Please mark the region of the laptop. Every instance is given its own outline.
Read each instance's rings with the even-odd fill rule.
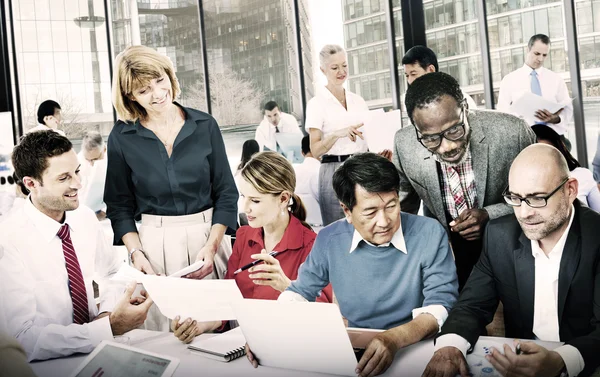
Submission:
[[[334,304],[307,302],[282,302],[266,300],[245,299],[232,303],[232,307],[249,347],[259,362],[263,366],[348,376],[355,376],[357,361],[350,339],[343,322],[338,306]]]

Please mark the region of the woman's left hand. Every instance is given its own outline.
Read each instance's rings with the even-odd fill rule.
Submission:
[[[196,258],[196,262],[204,259],[204,263],[203,267],[196,271],[191,273],[184,276],[184,278],[195,279],[202,279],[212,273],[214,268],[214,257],[215,253],[214,248],[209,246],[210,245],[205,245],[199,252]]]
[[[249,269],[249,278],[252,279],[253,283],[257,285],[263,285],[270,286],[278,291],[283,292],[291,284],[291,280],[286,276],[282,269],[278,260],[274,257],[268,254],[263,249],[263,253],[251,255],[251,258],[265,261]]]

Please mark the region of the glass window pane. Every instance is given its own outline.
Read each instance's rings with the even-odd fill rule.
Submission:
[[[101,84],[110,87],[109,71],[99,69],[99,61],[108,62],[109,57],[105,49],[99,50],[97,45],[106,45],[106,27],[103,0],[91,0],[69,1],[66,7],[66,0],[25,0],[12,3],[15,33],[21,40],[15,47],[21,99],[23,126],[24,132],[37,125],[37,108],[40,103],[49,99],[55,100],[62,106],[63,124],[59,127],[64,130],[69,138],[76,140],[81,138],[86,130],[94,128],[107,135],[114,123],[110,90],[101,90]]]

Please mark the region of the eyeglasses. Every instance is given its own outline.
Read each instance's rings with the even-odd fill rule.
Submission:
[[[508,185],[502,194],[507,204],[516,207],[522,206],[521,205],[524,200],[530,208],[541,208],[546,206],[548,199],[554,195],[569,179],[567,176],[552,192],[545,196],[531,196],[523,198],[519,196],[512,194],[508,193]]]
[[[461,122],[439,133],[435,134],[430,134],[424,135],[419,132],[415,126],[415,130],[417,134],[417,138],[424,147],[428,149],[437,149],[441,145],[443,137],[444,138],[450,141],[456,141],[460,139],[464,136],[466,132],[465,125],[465,108],[463,103],[461,107]]]

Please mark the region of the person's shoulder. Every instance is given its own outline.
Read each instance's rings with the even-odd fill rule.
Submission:
[[[590,181],[594,181],[593,175],[592,171],[586,168],[582,167],[578,167],[571,171],[571,176],[577,179],[578,180]]]
[[[332,223],[321,229],[317,236],[317,239],[322,240],[332,240],[332,238],[343,237],[347,236],[352,237],[354,227],[350,224],[343,218]],[[335,240],[332,241],[336,242]]]
[[[495,133],[501,135],[505,135],[512,130],[513,131],[521,131],[524,127],[527,128],[527,124],[520,118],[514,115],[495,110],[489,110],[478,109],[469,111],[468,119],[471,124],[484,126],[486,130],[486,133]]]
[[[89,227],[91,226],[95,227],[99,227],[99,223],[94,211],[88,207],[84,205],[80,204],[78,208],[68,212],[67,214],[70,220],[74,221],[77,225]]]
[[[488,237],[492,237],[494,239],[502,238],[506,241],[510,241],[512,239],[517,239],[520,235],[522,231],[521,227],[514,214],[515,213],[509,213],[509,214],[490,220],[486,226],[487,230]]]
[[[595,239],[600,239],[600,232],[597,230],[600,229],[600,213],[597,212],[583,205],[576,203],[576,215],[578,215],[580,219],[580,223],[582,228],[586,228],[592,230],[591,234],[592,234]]]
[[[182,106],[181,106],[187,114],[195,120],[214,120],[214,118],[209,114],[203,111],[188,107]]]
[[[553,71],[545,67],[542,67],[538,69],[540,70],[542,75],[544,76],[551,77],[555,79],[560,80],[561,82],[565,82],[564,81],[562,77],[559,73]]]
[[[440,235],[446,232],[444,228],[438,220],[430,217],[417,215],[404,212],[401,212],[401,220],[403,231],[405,236],[414,235],[421,237],[425,234],[429,236]]]
[[[522,66],[512,71],[507,74],[502,78],[502,82],[506,83],[517,78],[524,73],[524,66]]]

